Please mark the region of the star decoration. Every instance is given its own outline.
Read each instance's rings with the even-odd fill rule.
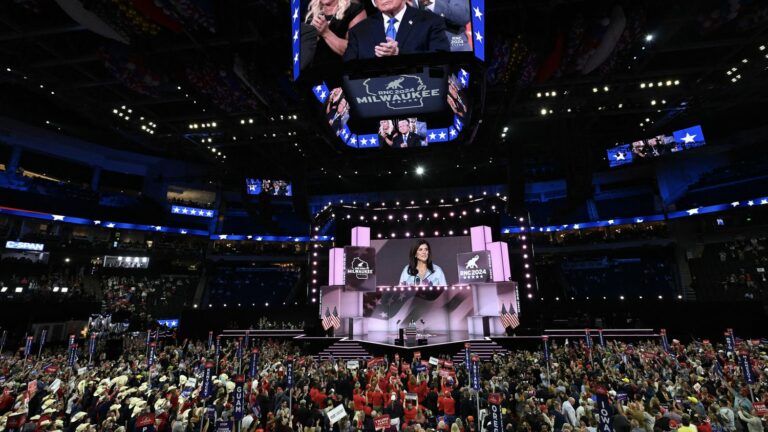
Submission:
[[[768,204],[768,199],[761,199],[760,202],[761,205],[765,205]]]
[[[732,208],[733,207],[735,207],[739,206],[740,202],[739,204],[739,201],[735,201],[731,203]]]
[[[101,223],[101,221],[99,220],[95,220],[93,221],[94,225],[100,225]]]
[[[483,38],[482,34],[478,31],[479,32],[475,32],[475,36],[476,40],[480,43],[483,43]]]
[[[292,17],[294,22],[295,21],[299,18],[299,8],[295,8],[294,11],[294,12]]]
[[[182,229],[181,232],[181,234],[187,234],[187,231]]]
[[[457,134],[456,130],[452,128],[450,130],[449,128],[449,133],[451,137],[455,137]]]
[[[294,42],[298,40],[299,36],[299,32],[297,31],[295,31],[293,37]]]
[[[693,208],[695,209],[690,209],[686,211],[688,213],[689,217],[690,215],[699,214],[699,209],[697,208]]]
[[[113,223],[108,223],[106,226],[109,228],[114,228],[115,226],[115,224]]]
[[[65,216],[61,215],[58,215],[52,214],[52,219],[55,221],[64,221]]]
[[[439,134],[439,138],[441,139],[445,139],[446,137],[446,133],[444,132],[440,132]]]
[[[322,90],[322,86],[318,85],[319,86],[315,87],[315,92],[318,93]]]
[[[326,97],[326,92],[324,91],[322,91],[319,96],[320,98],[320,99],[324,100]]]
[[[617,152],[614,156],[617,161],[622,161],[626,159],[626,154],[623,152]]]
[[[683,141],[683,143],[688,144],[694,143],[695,142],[694,140],[697,135],[691,135],[688,131],[684,137],[682,137]]]
[[[172,209],[172,213],[179,213],[179,207],[173,206]]]
[[[747,202],[748,206],[752,206],[754,205],[754,201],[751,200]]]
[[[161,231],[162,229],[162,227],[160,226],[155,226],[154,229],[155,227],[155,231]]]
[[[641,218],[637,218],[636,221],[636,223],[643,223],[644,221],[645,220]]]
[[[611,225],[612,225],[616,222],[612,219],[610,220],[608,220],[608,224]]]
[[[478,20],[482,20],[483,13],[481,11],[479,7],[475,7],[474,10],[474,15]]]
[[[437,136],[433,131],[429,136],[431,140],[435,140]]]
[[[381,312],[380,314],[381,318],[388,318],[388,314],[385,312]]]
[[[220,240],[223,240],[227,239],[227,235],[225,234],[220,234],[219,237]]]
[[[368,141],[366,138],[363,138],[361,141],[362,145],[367,145]]]
[[[297,52],[294,56],[294,60],[293,58],[294,63],[297,63],[299,59],[299,55]]]

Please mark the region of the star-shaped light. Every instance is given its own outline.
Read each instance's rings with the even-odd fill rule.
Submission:
[[[735,201],[731,203],[731,205],[732,207],[736,207],[740,205],[740,202],[739,201]]]
[[[95,220],[93,221],[94,225],[100,225],[101,223],[101,221],[99,220]]]
[[[324,100],[326,97],[326,92],[324,91],[322,91],[319,96],[319,97],[321,97],[319,98]]]
[[[350,141],[352,144],[356,144],[357,142],[357,138],[353,136],[350,140]]]
[[[643,223],[644,221],[644,219],[642,218],[637,218],[636,221],[636,223]]]
[[[180,232],[182,233],[180,234],[185,234],[189,233],[187,231],[182,229]]]
[[[483,43],[483,38],[482,34],[478,31],[476,33],[475,31],[475,36],[476,40],[480,43]]]
[[[252,235],[248,235],[246,236],[248,240],[251,240],[253,236]]]
[[[181,209],[181,212],[184,214],[188,214],[189,210],[189,209],[185,207]]]
[[[694,142],[694,140],[697,135],[691,135],[688,131],[685,136],[682,138],[684,143],[687,144],[695,143]]]
[[[578,224],[574,224],[573,227],[575,229],[579,229],[580,227],[580,225]]]
[[[298,40],[299,36],[299,32],[297,31],[295,31],[293,36],[293,40],[294,42]]]
[[[294,56],[294,60],[293,58],[294,63],[297,63],[299,60],[299,55],[297,52]]]
[[[483,13],[481,11],[479,7],[475,7],[474,10],[474,15],[478,20],[482,20]]]
[[[452,128],[450,130],[449,128],[449,133],[451,137],[455,137],[457,134],[456,130]]]
[[[179,213],[179,207],[173,206],[172,209],[172,213]]]
[[[441,139],[445,139],[447,135],[446,134],[445,132],[440,132],[439,134],[439,138]]]
[[[761,199],[760,202],[761,205],[765,205],[768,204],[768,199]]]
[[[610,220],[608,220],[608,224],[611,225],[612,225],[616,222],[612,219]]]
[[[210,211],[210,210],[206,212],[206,216],[208,217],[212,217],[213,215],[213,211]]]
[[[162,227],[160,226],[156,226],[154,227],[155,231],[161,231],[162,229]]]
[[[431,140],[435,140],[437,136],[433,131],[432,133],[430,133],[429,137]]]
[[[109,228],[114,228],[115,226],[115,224],[113,223],[108,223],[106,226]]]
[[[294,8],[294,12],[292,17],[294,22],[295,21],[299,18],[299,8]]]
[[[614,156],[617,161],[621,161],[625,160],[626,156],[624,152],[616,152]]]
[[[55,221],[64,221],[65,216],[61,215],[57,215],[53,214],[51,215],[54,222]]]
[[[367,145],[368,141],[366,138],[362,138],[361,142],[362,144],[363,145]]]
[[[318,93],[322,90],[322,86],[318,85],[319,86],[315,87],[315,92]]]
[[[752,206],[754,205],[754,201],[751,200],[747,202],[748,206]]]
[[[688,213],[689,217],[690,215],[699,214],[699,208],[693,208],[695,209],[690,209],[686,211]]]
[[[219,237],[220,240],[224,240],[227,239],[228,235],[224,234],[220,234]]]

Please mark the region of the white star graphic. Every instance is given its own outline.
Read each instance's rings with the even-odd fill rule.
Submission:
[[[227,235],[225,234],[221,234],[220,236],[219,234],[219,239],[222,240],[227,239]]]
[[[109,228],[114,228],[115,226],[115,224],[113,223],[108,223],[106,226]]]
[[[451,128],[449,131],[450,136],[454,137],[455,135],[456,137],[457,133],[455,129]]]
[[[357,138],[353,136],[350,140],[350,141],[352,144],[356,144],[357,142]]]
[[[326,97],[326,92],[324,91],[322,91],[319,96],[320,98],[320,99],[324,100]]]
[[[475,7],[474,9],[474,13],[475,17],[479,20],[482,20],[482,17],[483,15],[479,7]]]
[[[248,235],[246,236],[248,240],[252,239],[252,235]]]
[[[256,187],[256,185],[250,185],[248,186],[250,191],[255,191]]]
[[[480,43],[484,42],[483,41],[483,37],[482,34],[478,31],[479,32],[475,32],[475,36],[477,41]]]
[[[611,225],[615,223],[616,222],[612,219],[610,220],[608,220],[608,224]]]
[[[735,201],[731,203],[732,208],[733,207],[735,207],[739,206],[740,202],[739,204],[739,201]]]
[[[257,237],[256,240],[258,241],[262,241],[262,237]]]
[[[185,207],[181,209],[181,212],[184,214],[186,214],[190,211]]]
[[[466,78],[462,77],[461,76],[460,81],[465,87],[467,84]]]
[[[294,56],[294,63],[297,63],[299,59],[299,55],[297,52]]]
[[[699,208],[693,208],[695,209],[690,209],[686,211],[688,214],[689,215],[699,214]]]
[[[768,204],[768,199],[761,199],[760,202],[761,206],[762,205]]]
[[[754,201],[751,200],[747,202],[748,206],[752,206],[754,205]]]
[[[292,17],[294,22],[295,21],[299,18],[299,8],[295,8],[294,11],[294,12]]]
[[[430,133],[429,137],[431,140],[435,140],[437,136],[433,131],[432,133]]]
[[[99,220],[95,220],[92,222],[96,225],[100,225],[101,223],[101,221]]]
[[[182,229],[181,232],[181,234],[187,234],[187,231]]]
[[[295,31],[293,37],[294,42],[298,40],[299,36],[299,32],[297,31]]]
[[[614,155],[616,160],[619,161],[625,160],[625,153],[621,152],[618,152]]]
[[[388,318],[388,314],[385,312],[381,312],[380,315],[383,318]]]
[[[175,206],[173,207],[172,208],[172,213],[177,213],[179,212],[179,208]]]
[[[439,134],[439,138],[441,139],[445,139],[446,137],[446,133],[444,132],[440,132]]]
[[[211,217],[213,216],[213,212],[211,211],[207,211],[206,214],[207,217]]]
[[[64,221],[65,216],[61,215],[58,215],[52,214],[52,219],[55,221]]]
[[[573,227],[575,229],[579,229],[580,227],[580,225],[578,224],[574,224]]]
[[[195,209],[191,209],[191,215],[197,215],[197,210]]]
[[[688,131],[685,136],[681,139],[683,139],[683,143],[688,144],[696,142],[694,140],[697,135],[691,135]]]
[[[315,92],[319,93],[322,89],[322,86],[318,85],[319,86],[315,87]]]
[[[367,145],[368,141],[366,138],[363,138],[361,141],[362,145]]]
[[[636,221],[636,223],[643,223],[644,221],[645,220],[641,218],[637,218]]]

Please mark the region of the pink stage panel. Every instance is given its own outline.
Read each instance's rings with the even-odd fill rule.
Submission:
[[[328,286],[337,286],[344,285],[344,248],[331,248],[329,251],[329,273]]]
[[[478,226],[474,227],[471,227],[470,231],[472,251],[481,251],[486,250],[486,244],[492,242],[491,228],[487,226]]]
[[[496,282],[504,282],[509,281],[511,276],[508,246],[506,242],[497,242],[486,243],[486,249],[491,253],[491,262],[493,281]]]
[[[353,227],[351,235],[351,246],[367,247],[371,247],[370,228],[368,227]]]

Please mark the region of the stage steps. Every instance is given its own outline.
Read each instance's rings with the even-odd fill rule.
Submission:
[[[349,360],[362,359],[368,359],[372,357],[357,341],[342,339],[336,342],[322,351],[315,355],[315,359],[319,361],[328,359],[332,357],[335,359]]]
[[[472,353],[478,355],[482,361],[487,361],[491,360],[494,353],[499,352],[506,352],[507,350],[493,341],[488,339],[483,340],[474,340],[470,341],[470,349]],[[463,348],[452,357],[455,364],[463,363],[465,358],[465,352]]]

